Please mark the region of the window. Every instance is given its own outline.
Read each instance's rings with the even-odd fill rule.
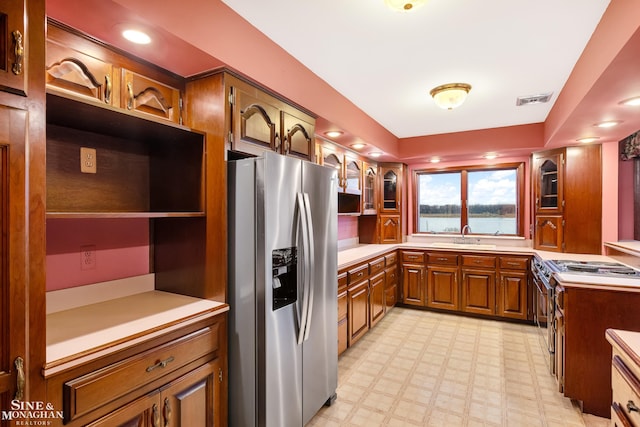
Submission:
[[[471,234],[510,235],[523,235],[522,203],[524,188],[523,174],[524,164],[515,164],[501,165],[489,168],[485,167],[471,167],[433,171],[427,170],[417,171],[415,175],[417,208],[415,230],[419,233],[460,233],[465,224],[469,226]]]

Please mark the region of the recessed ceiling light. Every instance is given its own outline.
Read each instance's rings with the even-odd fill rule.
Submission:
[[[497,158],[499,156],[495,153],[487,153],[482,157],[489,160]]]
[[[436,157],[432,157],[430,161],[432,163],[438,163],[442,160],[440,158]]]
[[[357,150],[361,149],[367,145],[363,143],[353,143],[355,144],[351,144],[351,147]]]
[[[139,44],[148,44],[152,41],[149,35],[141,31],[132,29],[127,29],[122,32],[122,36],[126,39],[134,43]]]
[[[604,122],[595,123],[594,126],[602,128],[606,128],[613,127],[623,122],[621,121],[602,121]]]
[[[334,138],[341,136],[344,133],[341,131],[329,131],[325,132],[325,135],[329,137]]]
[[[583,137],[585,138],[580,138],[576,140],[577,142],[584,143],[588,143],[593,142],[601,138],[597,137]]]
[[[635,97],[624,100],[619,103],[620,104],[630,106],[640,106],[640,96],[636,97]]]
[[[369,155],[370,157],[374,157],[375,158],[379,157],[384,153],[380,152],[370,152]]]

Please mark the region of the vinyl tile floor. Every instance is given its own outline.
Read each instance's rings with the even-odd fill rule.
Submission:
[[[488,320],[397,307],[392,310],[370,331],[339,358],[337,400],[332,406],[322,408],[307,426],[320,427],[351,426],[448,426],[571,427],[575,426],[602,427],[609,425],[610,420],[581,414],[575,403],[557,391],[555,379],[549,374],[537,329],[530,325]]]

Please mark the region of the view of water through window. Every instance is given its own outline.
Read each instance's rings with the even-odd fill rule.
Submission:
[[[460,233],[462,226],[462,200],[467,200],[467,210],[468,224],[473,234],[517,234],[517,169],[467,171],[467,195],[462,194],[462,184],[463,176],[461,172],[432,173],[418,173],[418,198],[419,202],[418,223],[418,232],[427,233]]]

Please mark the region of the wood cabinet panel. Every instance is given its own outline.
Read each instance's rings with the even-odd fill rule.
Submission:
[[[168,120],[177,123],[182,123],[180,100],[181,96],[180,89],[169,86],[133,71],[126,69],[122,69],[122,75],[121,94],[120,98],[121,102],[121,107],[131,111],[135,111]]]
[[[499,275],[498,284],[496,291],[497,305],[497,315],[510,318],[526,320],[528,316],[527,304],[528,274],[524,271],[501,271]]]
[[[423,264],[425,259],[425,255],[424,252],[414,251],[403,251],[405,250],[401,251],[401,257],[402,263],[417,264]]]
[[[429,265],[427,268],[427,307],[456,311],[460,309],[459,294],[458,267],[442,266],[437,266]]]
[[[406,304],[420,306],[424,306],[425,304],[426,281],[425,280],[425,267],[420,265],[402,264],[402,271],[403,295],[403,303]]]
[[[479,314],[492,315],[496,314],[495,301],[495,271],[490,271],[466,269],[462,269],[462,277],[461,286],[462,290],[461,307],[462,311]]]
[[[346,350],[348,345],[348,327],[347,323],[348,319],[348,301],[347,296],[346,273],[341,274],[345,278],[345,282],[343,286],[339,285],[337,301],[338,303],[338,354],[340,354]]]
[[[496,256],[472,255],[461,255],[462,261],[462,267],[489,268],[494,269],[496,266]]]
[[[265,150],[277,151],[281,149],[280,120],[280,113],[281,103],[277,100],[248,85],[242,85],[238,83],[231,88],[234,99],[231,114],[233,123],[232,132],[233,138],[231,145],[233,150],[259,155]]]
[[[369,328],[369,280],[364,280],[364,281],[348,289],[348,326],[348,345],[351,346],[367,332]]]
[[[347,273],[348,281],[349,285],[356,283],[369,277],[369,267],[367,263],[351,268]]]
[[[563,216],[544,216],[540,215],[535,217],[535,232],[534,241],[537,249],[560,252],[562,251],[564,239],[563,234]]]
[[[383,271],[372,277],[369,281],[369,310],[370,318],[369,323],[371,328],[380,321],[384,315],[386,306],[385,301],[385,297],[386,293],[385,288],[385,274]]]
[[[383,271],[385,267],[385,259],[386,258],[382,257],[371,261],[369,261],[369,272],[371,276],[373,276],[381,271]]]
[[[380,233],[379,231],[380,239],[380,243],[383,244],[400,243],[402,238],[402,232],[400,215],[393,215],[379,214]]]
[[[312,117],[299,111],[294,110],[289,107],[282,114],[282,125],[283,149],[282,154],[298,157],[313,162],[315,153],[314,148],[315,119]]]
[[[499,256],[499,265],[500,269],[509,270],[527,270],[529,266],[529,258],[527,257]]]
[[[458,265],[458,261],[459,255],[452,253],[446,253],[427,253],[427,264],[432,265],[432,264],[441,265],[445,265],[454,266]]]
[[[62,89],[87,98],[102,102],[108,105],[120,105],[120,81],[113,64],[82,52],[73,49],[54,40],[47,40],[46,59],[46,68],[47,86]]]

